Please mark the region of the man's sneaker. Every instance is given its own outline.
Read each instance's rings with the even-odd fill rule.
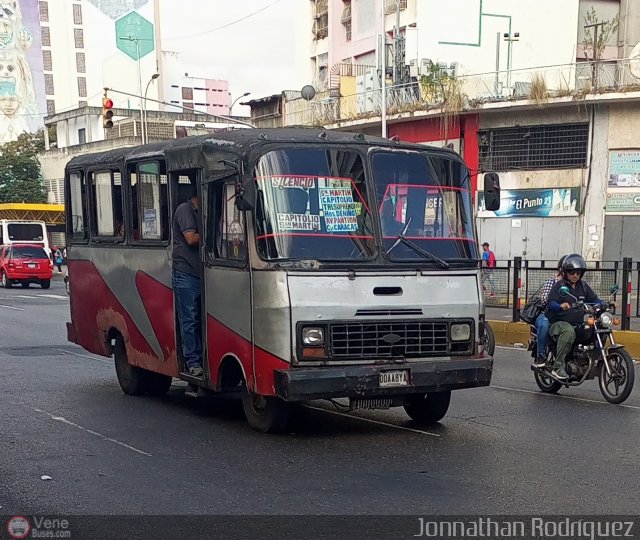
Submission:
[[[565,370],[564,368],[560,367],[561,368],[554,369],[552,370],[551,375],[557,379],[568,379],[568,375]]]
[[[539,369],[541,369],[545,367],[546,366],[546,362],[544,358],[543,357],[539,357],[532,363],[532,367]]]
[[[190,367],[189,370],[190,375],[194,377],[202,377],[204,372],[203,373],[203,368],[199,366],[195,366],[197,367]]]

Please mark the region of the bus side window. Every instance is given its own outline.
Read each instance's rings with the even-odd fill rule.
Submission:
[[[119,171],[100,171],[91,174],[91,182],[92,192],[90,200],[91,224],[92,237],[107,238],[112,238],[117,241],[124,238],[124,226],[122,196],[122,177]]]
[[[69,203],[67,207],[67,222],[69,225],[71,241],[82,241],[86,240],[88,231],[86,209],[87,197],[86,182],[83,172],[74,172],[69,174],[67,194],[68,192]]]
[[[168,179],[164,162],[153,161],[139,164],[137,168],[137,201],[133,211],[139,213],[134,222],[140,226],[139,237],[137,237],[134,229],[134,240],[153,240],[165,242],[169,240],[169,216]]]

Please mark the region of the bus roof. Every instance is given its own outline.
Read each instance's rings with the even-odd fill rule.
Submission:
[[[252,148],[275,142],[312,144],[335,143],[351,143],[396,148],[401,147],[407,149],[424,150],[428,148],[457,156],[452,150],[427,146],[422,144],[406,143],[378,137],[348,132],[325,130],[317,128],[289,127],[290,128],[240,129],[170,140],[141,146],[120,148],[100,153],[85,154],[74,158],[66,165],[68,170],[99,166],[112,167],[119,167],[129,160],[163,157],[166,161],[168,170],[178,170],[197,167],[203,160],[203,154],[215,148],[221,149],[240,156]]]

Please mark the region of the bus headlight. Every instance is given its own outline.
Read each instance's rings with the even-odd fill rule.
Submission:
[[[610,327],[613,323],[613,317],[610,313],[606,312],[605,312],[600,315],[600,323],[605,327]]]
[[[324,345],[324,329],[319,327],[306,327],[302,329],[302,341],[304,345],[309,346],[320,346]]]
[[[459,324],[452,324],[450,328],[450,336],[452,341],[466,341],[470,339],[471,335],[471,328],[469,324],[465,323],[461,323]]]

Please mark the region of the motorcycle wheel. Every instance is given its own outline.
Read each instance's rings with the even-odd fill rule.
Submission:
[[[606,366],[602,361],[599,383],[601,392],[606,401],[613,404],[619,404],[625,401],[629,396],[633,388],[635,375],[633,360],[627,351],[623,348],[608,351],[607,356],[611,370],[611,375],[608,374]]]
[[[556,380],[551,377],[535,371],[534,376],[536,382],[539,388],[542,392],[547,393],[553,394],[557,393],[562,386],[562,384]]]

